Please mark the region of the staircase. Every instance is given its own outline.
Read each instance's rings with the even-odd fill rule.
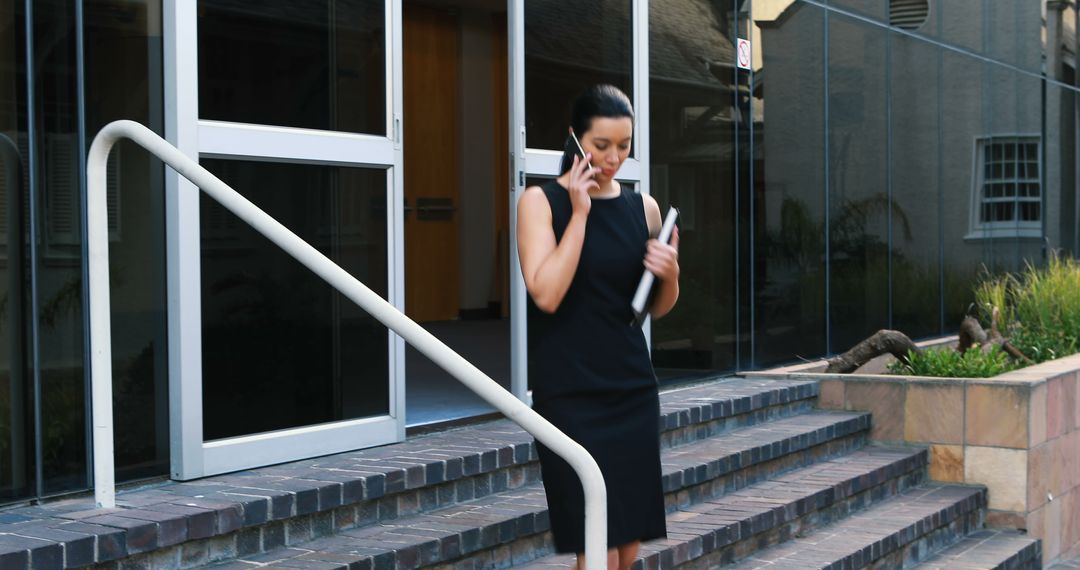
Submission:
[[[510,422],[503,420],[408,439],[405,443],[205,479],[120,493],[116,511],[96,510],[84,499],[0,512],[0,568],[72,568],[93,564],[106,568],[267,568],[405,570],[430,567],[441,570],[573,568],[574,556],[553,554],[545,499],[533,439]],[[668,539],[644,543],[634,570],[729,567],[736,568],[1041,568],[1040,543],[1021,534],[983,528],[988,496],[984,488],[928,482],[926,450],[870,445],[867,440],[872,418],[866,413],[815,410],[818,387],[812,380],[723,379],[662,394],[663,483],[668,511]]]

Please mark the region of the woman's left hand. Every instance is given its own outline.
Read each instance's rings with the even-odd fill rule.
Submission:
[[[655,239],[650,239],[647,243],[647,247],[644,264],[647,269],[663,281],[676,283],[679,277],[678,250],[679,239],[678,228],[674,227],[669,244],[664,244]]]

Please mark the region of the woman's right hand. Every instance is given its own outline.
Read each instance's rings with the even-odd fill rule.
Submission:
[[[586,160],[582,160],[579,156],[575,155],[573,164],[569,172],[569,179],[568,186],[573,214],[587,216],[591,208],[591,198],[588,191],[592,188],[599,188],[598,184],[593,178],[593,171],[589,168],[592,154],[586,154]]]

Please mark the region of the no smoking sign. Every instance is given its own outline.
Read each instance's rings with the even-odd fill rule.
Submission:
[[[751,43],[749,40],[739,38],[737,44],[737,68],[749,70],[751,69]]]

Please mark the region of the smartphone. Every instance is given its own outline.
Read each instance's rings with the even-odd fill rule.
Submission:
[[[593,174],[593,169],[590,162],[588,162],[587,156],[580,143],[573,129],[571,127],[570,133],[581,155],[582,159],[587,162],[588,168],[590,174]]]

